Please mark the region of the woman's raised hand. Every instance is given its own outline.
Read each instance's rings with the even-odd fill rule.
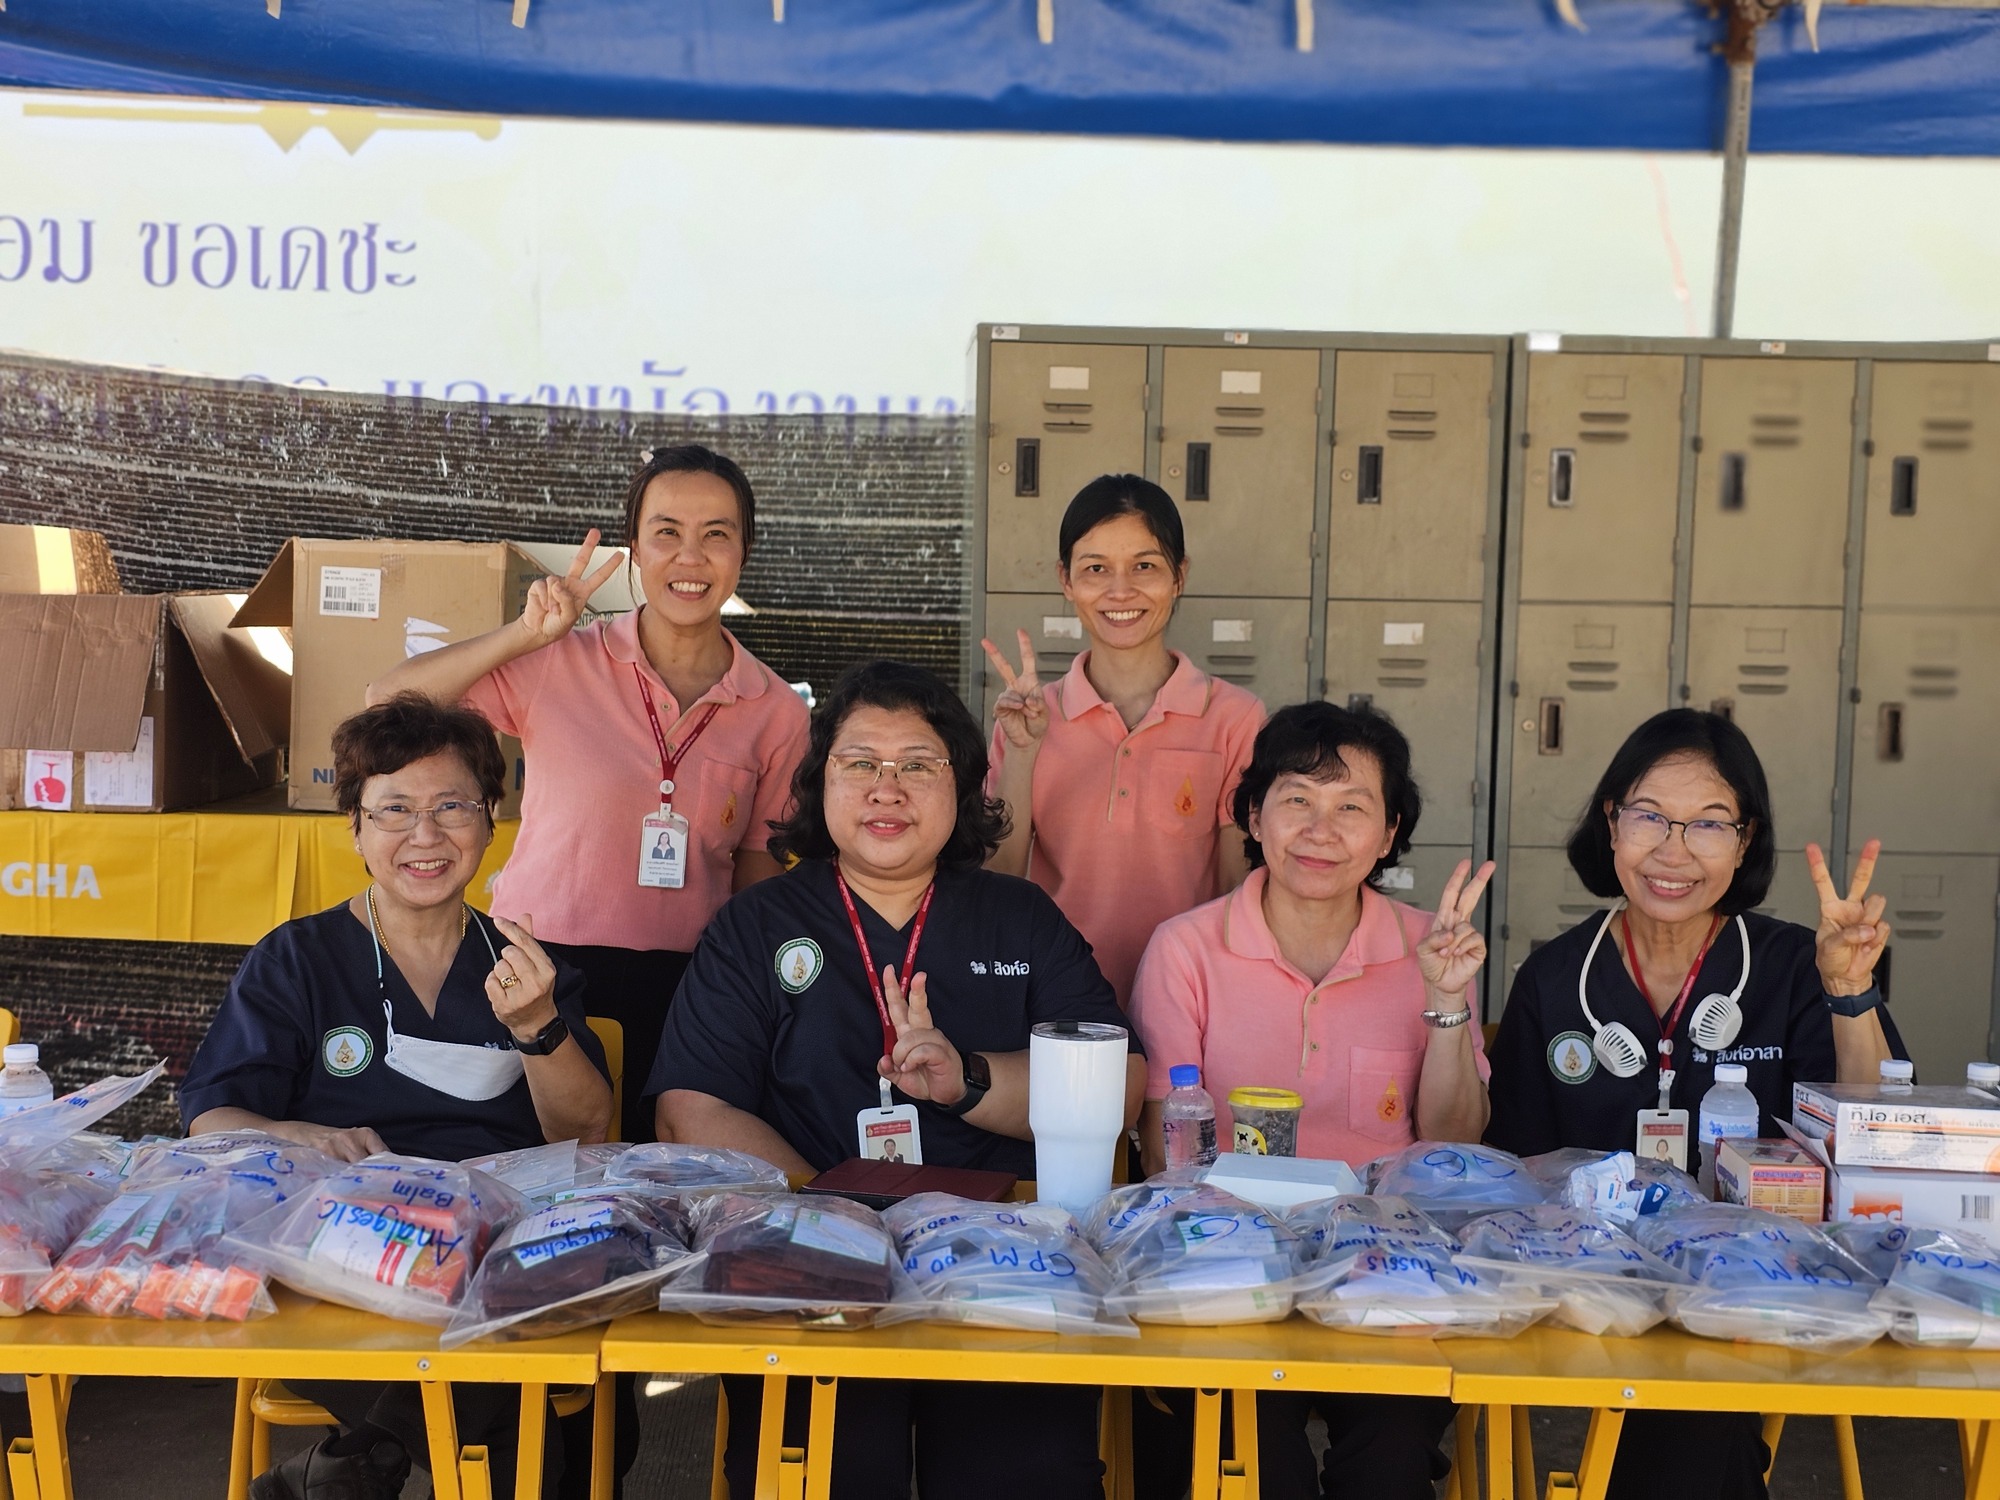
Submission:
[[[1018,671],[1011,666],[992,641],[983,639],[981,644],[995,671],[1005,686],[995,703],[995,719],[1010,745],[1016,748],[1027,748],[1040,740],[1048,728],[1048,710],[1038,678],[1035,655],[1029,633],[1022,629],[1017,632],[1022,664]]]
[[[965,1094],[964,1067],[960,1054],[945,1035],[934,1027],[928,1005],[925,973],[914,974],[906,998],[893,965],[883,969],[884,998],[897,1039],[893,1054],[877,1063],[880,1074],[907,1096],[944,1105],[954,1104]]]
[[[1445,888],[1431,928],[1417,949],[1418,964],[1428,988],[1442,997],[1455,998],[1463,994],[1486,958],[1486,941],[1470,920],[1496,867],[1488,860],[1468,882],[1472,869],[1470,859],[1459,862]]]
[[[1817,931],[1816,962],[1826,992],[1846,996],[1863,994],[1871,987],[1873,970],[1892,932],[1885,920],[1886,896],[1867,894],[1880,852],[1880,840],[1870,840],[1861,849],[1847,895],[1838,894],[1822,851],[1815,843],[1806,845],[1806,857],[1820,903],[1820,919]]]
[[[598,545],[601,533],[594,527],[587,534],[565,575],[549,575],[530,585],[520,619],[523,629],[541,646],[563,638],[574,626],[591,595],[614,574],[626,558],[623,552],[615,553],[586,578],[585,570]]]

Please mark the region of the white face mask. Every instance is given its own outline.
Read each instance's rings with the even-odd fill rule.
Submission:
[[[469,1102],[482,1102],[500,1096],[524,1076],[524,1062],[516,1050],[445,1042],[399,1035],[393,1026],[392,1008],[386,993],[379,936],[374,931],[371,909],[371,936],[375,943],[378,983],[382,988],[386,1031],[385,1064],[392,1070],[442,1094]],[[474,921],[498,965],[498,955],[484,926]]]

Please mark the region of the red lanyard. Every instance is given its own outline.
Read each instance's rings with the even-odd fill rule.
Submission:
[[[711,702],[676,751],[670,748],[651,694],[636,663],[633,663],[634,674],[660,757],[662,773],[662,797],[668,797],[682,760],[719,710],[721,703]]]
[[[853,899],[843,876],[836,865],[835,877],[857,944],[882,1029],[884,1057],[892,1057],[897,1039],[895,1028],[888,1012],[882,980],[872,961],[872,955]],[[917,910],[900,975],[900,983],[906,998],[912,978],[917,954],[935,887],[934,882],[927,887]]]
[[[1660,1019],[1661,1035],[1658,1045],[1659,1069],[1663,1076],[1669,1072],[1673,1049],[1673,1032],[1688,1002],[1708,952],[1722,924],[1722,918],[1713,918],[1711,928],[1671,1010]],[[1630,968],[1636,985],[1649,1010],[1658,1013],[1645,983],[1630,931],[1628,914],[1621,912],[1620,921]]]

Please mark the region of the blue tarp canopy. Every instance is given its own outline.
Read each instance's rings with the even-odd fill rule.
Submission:
[[[1054,0],[1054,43],[1038,41],[1035,0],[790,0],[778,25],[769,0],[534,0],[525,29],[511,25],[511,0],[286,0],[277,20],[256,0],[11,0],[0,16],[0,85],[427,108],[492,114],[716,121],[854,128],[1062,132],[1232,140],[1713,151],[1719,146],[1727,69],[1715,52],[1722,23],[1683,0],[1580,0],[1587,35],[1563,25],[1548,0],[1314,0],[1315,49],[1297,50],[1295,0]],[[1832,5],[1821,16],[1821,52],[1811,52],[1798,8],[1789,6],[1761,35],[1752,142],[1758,152],[1919,155],[2000,155],[2000,19],[1993,11]]]

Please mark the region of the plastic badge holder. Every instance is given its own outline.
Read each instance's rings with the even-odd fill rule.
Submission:
[[[1555,1306],[1553,1299],[1509,1286],[1496,1276],[1481,1274],[1457,1263],[1455,1241],[1418,1209],[1397,1197],[1349,1195],[1302,1207],[1291,1221],[1314,1246],[1297,1305],[1313,1321],[1350,1331],[1430,1337],[1464,1336],[1509,1337],[1531,1325]]]
[[[504,1229],[479,1264],[470,1289],[440,1342],[446,1349],[475,1339],[543,1337],[599,1323],[655,1306],[659,1287],[675,1266],[690,1257],[688,1216],[675,1197],[628,1186],[583,1191],[517,1219]]]
[[[141,1074],[127,1077],[111,1076],[61,1097],[0,1117],[0,1166],[24,1168],[35,1164],[69,1138],[85,1130],[132,1099],[161,1076],[166,1065],[162,1060]]]
[[[938,1193],[914,1195],[883,1211],[883,1223],[896,1240],[904,1269],[921,1297],[926,1318],[936,1321],[1069,1334],[1139,1334],[1131,1319],[1105,1312],[1104,1300],[1114,1284],[1111,1271],[1087,1242],[1073,1217],[1057,1204],[997,1204]]]
[[[1632,1234],[1642,1245],[1688,1274],[1696,1284],[1673,1295],[1669,1317],[1681,1328],[1699,1336],[1774,1344],[1836,1355],[1867,1345],[1887,1331],[1887,1316],[1870,1308],[1869,1299],[1879,1284],[1869,1270],[1816,1227],[1765,1211],[1725,1203],[1673,1209],[1635,1222]]]
[[[1197,1326],[1276,1321],[1290,1314],[1304,1245],[1282,1219],[1198,1178],[1199,1168],[1185,1168],[1113,1190],[1091,1210],[1085,1236],[1097,1248],[1117,1280],[1106,1308],[1139,1321]]]
[[[913,1288],[901,1271],[892,1239],[875,1211],[841,1197],[721,1191],[697,1198],[692,1209],[696,1256],[675,1270],[661,1290],[658,1305],[664,1311],[691,1312],[706,1322],[727,1324],[751,1322],[825,1329],[861,1328],[915,1313]]]
[[[1474,1220],[1461,1231],[1459,1265],[1497,1276],[1503,1284],[1556,1300],[1551,1323],[1597,1336],[1636,1337],[1665,1319],[1672,1288],[1688,1285],[1687,1274],[1669,1265],[1607,1219],[1562,1204],[1506,1210]]]
[[[299,1292],[397,1319],[443,1326],[451,1320],[485,1249],[505,1222],[528,1211],[527,1200],[498,1180],[460,1164],[381,1152],[349,1166],[228,1236],[227,1246],[245,1264],[260,1267]]]
[[[603,1180],[608,1183],[632,1183],[674,1190],[685,1195],[721,1191],[786,1193],[789,1184],[783,1171],[762,1159],[726,1148],[664,1143],[648,1143],[630,1146],[604,1167]]]
[[[1942,1347],[1982,1350],[2000,1349],[2000,1251],[1969,1231],[1910,1231],[1885,1287],[1873,1295],[1872,1308],[1890,1319],[1889,1333],[1897,1342],[1914,1347]]]
[[[1528,1206],[1545,1201],[1548,1191],[1517,1156],[1491,1147],[1462,1143],[1418,1142],[1374,1164],[1370,1192],[1402,1198],[1429,1215],[1444,1229],[1452,1230],[1478,1216],[1507,1208]]]
[[[112,1186],[80,1176],[39,1169],[23,1171],[0,1168],[0,1316],[19,1316],[28,1310],[34,1293],[48,1276],[56,1260],[115,1194]]]

